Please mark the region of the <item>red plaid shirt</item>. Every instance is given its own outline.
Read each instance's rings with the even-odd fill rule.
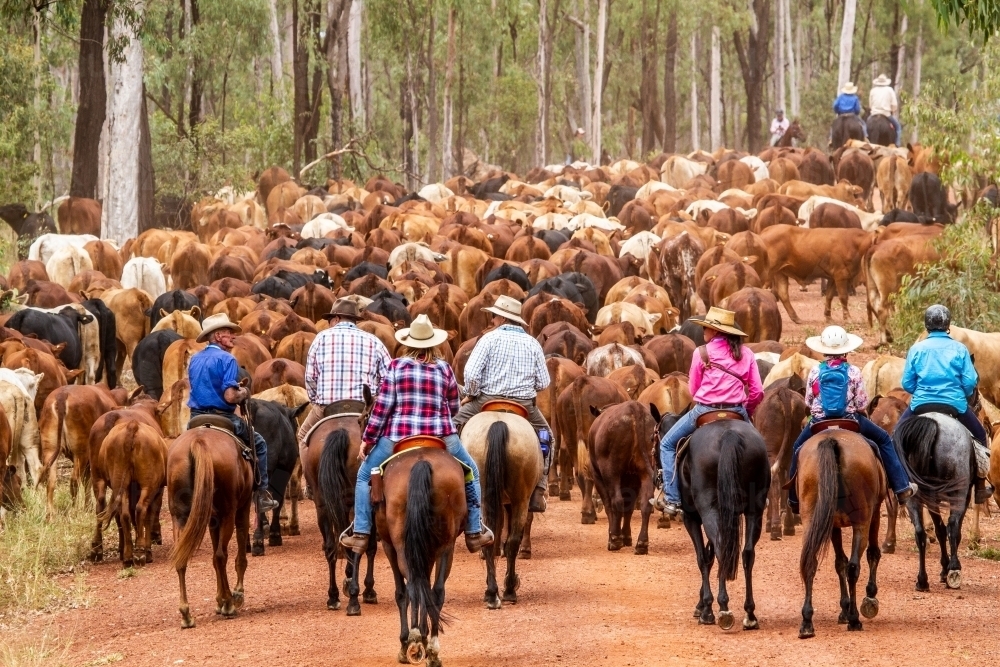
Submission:
[[[370,450],[381,436],[395,442],[414,435],[429,435],[443,437],[457,433],[452,419],[459,409],[459,390],[453,371],[445,361],[439,359],[434,364],[428,364],[409,357],[401,357],[392,361],[382,380],[375,404],[363,436],[366,451]]]

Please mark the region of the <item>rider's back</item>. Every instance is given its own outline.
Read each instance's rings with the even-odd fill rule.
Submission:
[[[914,344],[908,352],[902,380],[903,388],[912,394],[911,409],[930,403],[950,405],[962,414],[968,407],[967,398],[978,383],[978,376],[972,364],[968,349],[961,343],[953,339],[944,332],[935,331],[930,333],[927,338]]]

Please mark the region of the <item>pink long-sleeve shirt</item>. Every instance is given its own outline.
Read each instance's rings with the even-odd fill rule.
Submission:
[[[747,347],[743,345],[741,358],[738,362],[732,357],[728,346],[724,338],[716,337],[706,344],[710,361],[728,369],[742,378],[748,383],[746,392],[738,379],[716,368],[706,368],[698,351],[694,354],[689,374],[689,387],[694,401],[701,404],[743,404],[751,416],[763,397],[762,383],[753,352]]]

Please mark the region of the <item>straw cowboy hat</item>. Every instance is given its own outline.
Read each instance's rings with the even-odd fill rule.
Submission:
[[[712,307],[704,318],[691,317],[691,321],[701,325],[721,332],[744,337],[748,335],[736,326],[734,312],[726,310],[716,307]]]
[[[888,86],[891,84],[891,80],[884,74],[880,74],[877,78],[873,80],[873,86]]]
[[[527,326],[527,322],[521,318],[521,303],[517,300],[509,296],[503,295],[499,295],[493,306],[484,308],[483,310]]]
[[[426,314],[421,314],[416,317],[409,328],[401,329],[395,333],[395,337],[398,342],[409,347],[421,349],[434,347],[446,341],[448,337],[448,332],[435,328]]]
[[[357,320],[361,318],[360,308],[356,301],[346,298],[339,298],[333,305],[330,312],[321,317],[328,320],[337,317],[344,319]]]
[[[842,87],[841,92],[847,94],[856,94],[858,90],[856,86],[852,82],[848,82]]]
[[[806,338],[806,346],[810,349],[825,355],[844,355],[860,347],[864,342],[861,337],[847,332],[840,326],[830,326],[825,328],[820,336]]]
[[[242,333],[242,329],[236,324],[230,321],[228,317],[225,313],[220,313],[208,317],[204,320],[201,333],[197,338],[197,342],[205,342],[211,334],[220,329],[227,329],[231,330],[236,334]]]

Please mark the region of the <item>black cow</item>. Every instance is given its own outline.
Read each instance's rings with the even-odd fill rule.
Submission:
[[[915,213],[897,208],[889,211],[885,214],[879,223],[880,226],[885,226],[894,222],[920,223],[919,217]]]
[[[913,211],[918,217],[921,222],[932,222],[949,223],[953,222],[957,206],[948,204],[946,191],[939,177],[935,174],[928,172],[923,172],[913,176],[909,193],[909,198]]]
[[[503,279],[510,280],[526,291],[530,290],[532,286],[527,274],[524,270],[519,267],[507,264],[503,264],[488,273],[484,280],[484,286],[492,282]]]
[[[312,282],[319,285],[332,289],[333,285],[327,272],[321,269],[317,269],[311,274],[282,270],[277,271],[274,276],[282,279],[289,283],[295,289],[302,287],[308,282]]]
[[[337,243],[337,241],[346,240],[349,245],[350,240],[349,238],[337,239],[332,239],[321,237],[313,237],[309,238],[301,239],[295,244],[295,249],[302,249],[307,248],[321,250],[330,245],[343,245]]]
[[[288,246],[282,246],[266,252],[261,258],[262,262],[273,258],[283,260],[290,260],[296,251],[296,248]]]
[[[570,240],[566,234],[558,230],[539,230],[534,233],[535,237],[541,239],[548,247],[552,253],[556,252],[562,245]]]
[[[104,371],[107,370],[107,383],[110,390],[117,387],[117,372],[116,368],[117,350],[117,343],[116,320],[114,312],[109,309],[101,299],[89,299],[81,304],[97,319],[100,333],[100,359],[95,378],[98,383],[102,379]]]
[[[540,292],[546,292],[564,298],[581,305],[587,310],[587,319],[592,325],[596,320],[596,316],[600,306],[597,292],[592,282],[586,275],[578,272],[569,272],[541,281],[530,290],[529,295],[534,295]]]
[[[251,289],[251,294],[261,294],[275,298],[290,299],[292,294],[297,288],[292,286],[289,282],[276,276],[271,276],[254,284]]]
[[[501,176],[488,179],[479,183],[474,184],[469,190],[477,199],[487,199],[487,194],[500,194],[500,188],[510,179],[506,173]]]
[[[617,217],[624,206],[635,198],[638,191],[637,187],[631,187],[619,184],[615,184],[610,188],[606,197],[608,204],[607,215]]]
[[[375,275],[383,279],[387,279],[388,275],[388,270],[383,266],[370,262],[362,262],[351,268],[345,275],[343,279],[345,284],[349,284],[354,280],[369,275]]]
[[[197,297],[183,290],[175,290],[160,295],[154,302],[149,310],[145,313],[150,320],[150,329],[154,328],[159,321],[166,315],[175,311],[187,311],[198,306],[198,312],[194,315],[200,322],[204,316],[200,311],[200,303]]]
[[[704,328],[700,325],[689,319],[683,322],[678,328],[670,333],[676,332],[687,337],[694,342],[695,345],[699,347],[705,344],[704,333]]]
[[[136,383],[144,387],[145,393],[159,401],[163,391],[162,368],[163,359],[167,348],[174,342],[184,338],[175,331],[171,330],[162,330],[151,333],[142,339],[135,348],[132,359],[132,367]]]
[[[26,259],[31,244],[38,237],[47,233],[58,233],[54,220],[46,213],[29,213],[25,205],[19,203],[0,206],[0,218],[7,222],[18,236],[17,243],[17,253],[19,259]]]
[[[409,327],[413,319],[407,309],[407,301],[403,295],[386,289],[384,289],[372,296],[372,302],[364,308],[366,311],[384,316],[392,323],[403,321],[405,326]]]
[[[83,353],[78,326],[92,322],[95,318],[89,314],[82,314],[68,305],[54,314],[31,309],[20,310],[8,320],[6,326],[28,336],[33,335],[37,338],[47,341],[55,345],[65,342],[65,346],[59,354],[59,358],[67,369],[79,369]]]

